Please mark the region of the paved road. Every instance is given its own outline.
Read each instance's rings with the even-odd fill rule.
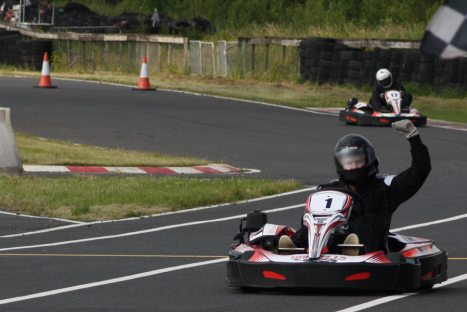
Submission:
[[[220,311],[235,311],[249,309],[278,311],[291,310],[305,310],[337,311],[384,297],[381,293],[340,293],[265,291],[258,294],[246,294],[225,286],[223,257],[227,254],[229,245],[238,228],[238,216],[254,209],[269,210],[303,204],[308,192],[294,194],[253,202],[138,220],[77,226],[51,232],[0,239],[0,258],[3,263],[0,306],[9,311],[117,311]],[[339,124],[335,117],[237,101],[170,92],[133,92],[124,87],[90,83],[53,80],[58,90],[40,90],[32,88],[37,79],[1,78],[4,106],[11,107],[14,130],[44,137],[69,140],[78,143],[207,158],[215,161],[224,160],[235,166],[260,169],[263,176],[278,179],[297,179],[306,185],[315,185],[334,178],[332,151],[338,139],[349,132],[362,134],[372,142],[381,161],[381,173],[398,173],[410,164],[409,144],[392,129],[355,127]],[[467,170],[465,132],[425,127],[419,130],[432,155],[433,171],[422,190],[394,214],[393,228],[433,221],[465,214],[466,194],[464,190]],[[431,291],[373,307],[368,310],[392,311],[396,309],[429,311],[443,309],[461,310],[467,301],[464,295],[467,285],[464,280]],[[439,247],[448,250],[450,258],[467,258],[465,239],[465,218],[453,221],[402,231],[403,234],[433,238]],[[67,225],[65,221],[34,219],[0,214],[0,235],[14,234]],[[302,207],[270,213],[269,222],[298,226]],[[467,260],[450,260],[448,274],[452,277],[467,274]],[[39,298],[6,303],[6,299],[45,292],[58,289],[57,294],[47,292]],[[91,287],[64,289],[90,283],[101,283]],[[117,283],[112,280],[118,277],[127,277]],[[181,265],[200,265],[181,269]],[[219,261],[202,265],[205,261]],[[144,276],[131,276],[140,273]]]

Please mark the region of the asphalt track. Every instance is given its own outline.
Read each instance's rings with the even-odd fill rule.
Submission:
[[[467,283],[465,279],[433,290],[395,300],[383,293],[317,292],[305,291],[265,291],[255,294],[247,294],[225,285],[225,264],[222,256],[226,256],[231,242],[238,229],[238,217],[254,209],[270,210],[269,222],[298,227],[304,201],[307,195],[306,191],[251,202],[135,220],[77,225],[62,221],[0,214],[0,281],[0,311],[240,311],[244,310],[295,311],[360,311],[359,305],[386,298],[389,302],[368,307],[367,311],[412,311],[465,310]],[[32,89],[38,79],[0,77],[3,106],[11,107],[13,130],[39,136],[101,146],[207,158],[214,161],[224,160],[237,167],[260,169],[262,173],[255,176],[283,179],[294,178],[306,185],[315,185],[335,178],[331,152],[338,139],[348,133],[361,133],[373,143],[381,163],[381,173],[399,173],[410,164],[409,143],[392,129],[380,128],[350,127],[339,123],[336,117],[246,102],[165,91],[149,92],[132,92],[126,87],[84,82],[53,80],[56,90]],[[392,228],[398,228],[445,219],[466,214],[466,132],[425,127],[420,129],[421,136],[431,153],[433,169],[422,190],[394,214]],[[435,239],[438,247],[449,251],[449,278],[467,274],[466,218],[402,230],[403,234]],[[74,226],[49,232],[9,237],[3,236],[65,226]]]

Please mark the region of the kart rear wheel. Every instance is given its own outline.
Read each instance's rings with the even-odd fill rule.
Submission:
[[[260,291],[259,288],[252,287],[242,286],[241,289],[244,293],[258,293]]]

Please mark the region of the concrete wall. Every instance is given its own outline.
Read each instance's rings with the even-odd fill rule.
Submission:
[[[0,108],[0,173],[9,174],[21,174],[23,170],[22,162],[20,156],[10,119],[10,108]]]

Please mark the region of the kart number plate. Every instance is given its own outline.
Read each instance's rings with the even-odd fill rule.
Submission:
[[[338,192],[329,191],[321,192],[317,194],[312,195],[311,201],[309,207],[312,212],[320,212],[324,211],[328,212],[335,211],[339,211],[345,208],[348,202],[348,195]]]

